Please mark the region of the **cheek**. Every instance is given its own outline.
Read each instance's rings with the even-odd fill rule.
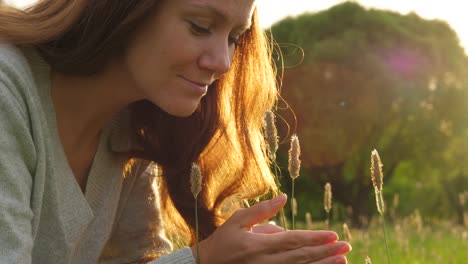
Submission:
[[[125,55],[125,64],[135,83],[141,87],[145,87],[151,84],[154,85],[157,83],[158,76],[163,75],[167,75],[166,68],[167,63],[170,52],[166,50],[166,47],[159,42],[155,35],[146,34],[137,38],[132,42]]]
[[[155,90],[162,89],[171,85],[176,76],[180,74],[192,76],[197,75],[196,68],[198,55],[203,47],[203,42],[198,40],[192,36],[184,22],[167,20],[163,26],[153,24],[141,30],[130,44],[124,57],[126,66],[136,85],[136,89],[148,95],[155,93]]]
[[[123,63],[125,68],[128,73],[130,79],[133,84],[133,92],[137,94],[141,98],[147,98],[149,94],[154,88],[158,82],[157,77],[158,75],[154,73],[160,71],[156,68],[157,64],[151,58],[145,50],[137,47],[135,49],[129,50],[124,59]]]
[[[179,67],[193,62],[197,57],[197,52],[199,49],[194,41],[184,36],[179,36],[176,34],[166,34],[159,37],[149,37],[139,43],[132,50],[129,57],[129,62],[144,71],[160,72],[162,74],[166,74],[165,72],[175,67]]]

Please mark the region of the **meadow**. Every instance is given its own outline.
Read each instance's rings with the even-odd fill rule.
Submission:
[[[451,264],[462,264],[468,262],[468,233],[467,228],[450,222],[451,221],[426,220],[422,219],[417,212],[412,215],[395,219],[386,223],[387,242],[390,254],[391,263],[424,264],[440,263]],[[373,264],[385,264],[387,261],[381,218],[376,216],[365,228],[356,228],[350,227],[350,238],[343,230],[342,223],[330,223],[330,229],[338,233],[341,239],[347,238],[354,249],[347,256],[349,264],[365,264],[366,255],[370,257]],[[320,222],[307,224],[303,222],[296,223],[297,228],[312,229],[317,230],[326,228],[325,220]]]

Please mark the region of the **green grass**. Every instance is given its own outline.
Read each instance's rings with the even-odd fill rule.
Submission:
[[[449,223],[439,223],[426,224],[423,226],[419,225],[410,218],[387,223],[387,240],[392,264],[433,264],[456,264],[467,263],[468,255],[468,233],[467,229],[461,226],[456,226]],[[381,223],[372,222],[368,229],[351,229],[352,238],[351,243],[353,251],[347,254],[349,264],[365,264],[365,256],[370,256],[373,264],[383,264],[387,263],[383,232],[381,227]],[[336,231],[342,240],[344,237],[340,223],[335,223],[330,228]],[[314,225],[314,229],[320,229],[326,226],[319,223]],[[299,228],[305,227],[302,223]]]

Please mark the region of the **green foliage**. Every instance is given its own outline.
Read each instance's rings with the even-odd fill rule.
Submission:
[[[355,3],[347,2],[318,13],[306,13],[294,18],[290,17],[274,25],[271,29],[275,40],[279,43],[290,43],[300,45],[306,52],[306,61],[327,60],[342,62],[349,62],[350,58],[362,58],[368,56],[376,56],[375,52],[402,44],[418,47],[421,52],[429,53],[433,56],[439,55],[440,48],[452,48],[443,52],[444,57],[436,58],[445,64],[458,63],[464,51],[459,47],[457,35],[445,22],[437,20],[428,21],[421,18],[414,13],[404,16],[394,12],[377,10],[367,10]],[[289,58],[285,58],[287,64]]]
[[[274,25],[270,32],[281,48],[285,64],[282,94],[297,115],[297,132],[302,143],[304,171],[313,179],[302,188],[318,189],[327,181],[332,183],[335,199],[345,207],[350,206],[354,209],[354,220],[374,209],[372,200],[369,172],[370,151],[374,148],[378,149],[384,164],[384,194],[389,200],[395,192],[406,198],[402,210],[409,213],[423,200],[422,213],[448,217],[460,216],[454,197],[468,187],[468,107],[468,60],[454,31],[444,21],[423,19],[414,13],[403,15],[391,11],[368,10],[353,2],[347,2],[318,13],[307,13],[294,18],[290,17]],[[297,52],[297,45],[302,48],[305,56]],[[294,123],[290,117],[287,122]]]
[[[389,228],[389,248],[392,259],[392,263],[423,263],[427,264],[432,263],[464,263],[468,255],[465,249],[468,244],[468,240],[463,237],[463,229],[460,227],[455,227],[446,225],[450,223],[424,225],[422,229],[418,232],[416,226],[410,222],[405,222]],[[381,231],[378,226],[373,226],[367,230],[362,230],[350,229],[353,236],[352,244],[354,250],[347,255],[349,263],[364,263],[365,256],[371,256],[373,263],[386,263],[385,248],[383,244]]]
[[[449,263],[454,264],[465,263],[468,256],[466,249],[468,245],[468,234],[463,226],[457,226],[451,220],[439,221],[435,221],[432,219],[418,218],[414,212],[409,217],[397,217],[392,224],[387,225],[387,231],[388,245],[392,263],[422,263],[426,264]],[[381,227],[380,218],[375,218],[366,229],[360,229],[350,225],[351,240],[349,241],[352,246],[353,250],[346,255],[349,263],[364,263],[365,256],[370,256],[373,263],[386,263],[386,256],[383,231]],[[325,223],[316,219],[312,219],[312,226],[308,226],[303,222],[298,222],[298,228],[305,229],[320,230],[326,227]],[[345,238],[342,226],[343,222],[332,222],[330,229],[335,231],[339,235],[341,240]]]

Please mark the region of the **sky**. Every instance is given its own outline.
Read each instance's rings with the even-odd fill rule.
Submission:
[[[366,7],[391,10],[406,14],[413,11],[422,17],[428,19],[438,19],[447,21],[450,25],[457,33],[461,41],[462,45],[468,53],[468,13],[464,7],[464,0],[358,0],[357,2]],[[297,15],[306,12],[317,12],[328,8],[339,3],[344,2],[343,0],[257,0],[261,23],[264,28],[268,27],[275,22],[285,17]],[[4,0],[8,3],[21,7],[27,6],[36,0]]]

